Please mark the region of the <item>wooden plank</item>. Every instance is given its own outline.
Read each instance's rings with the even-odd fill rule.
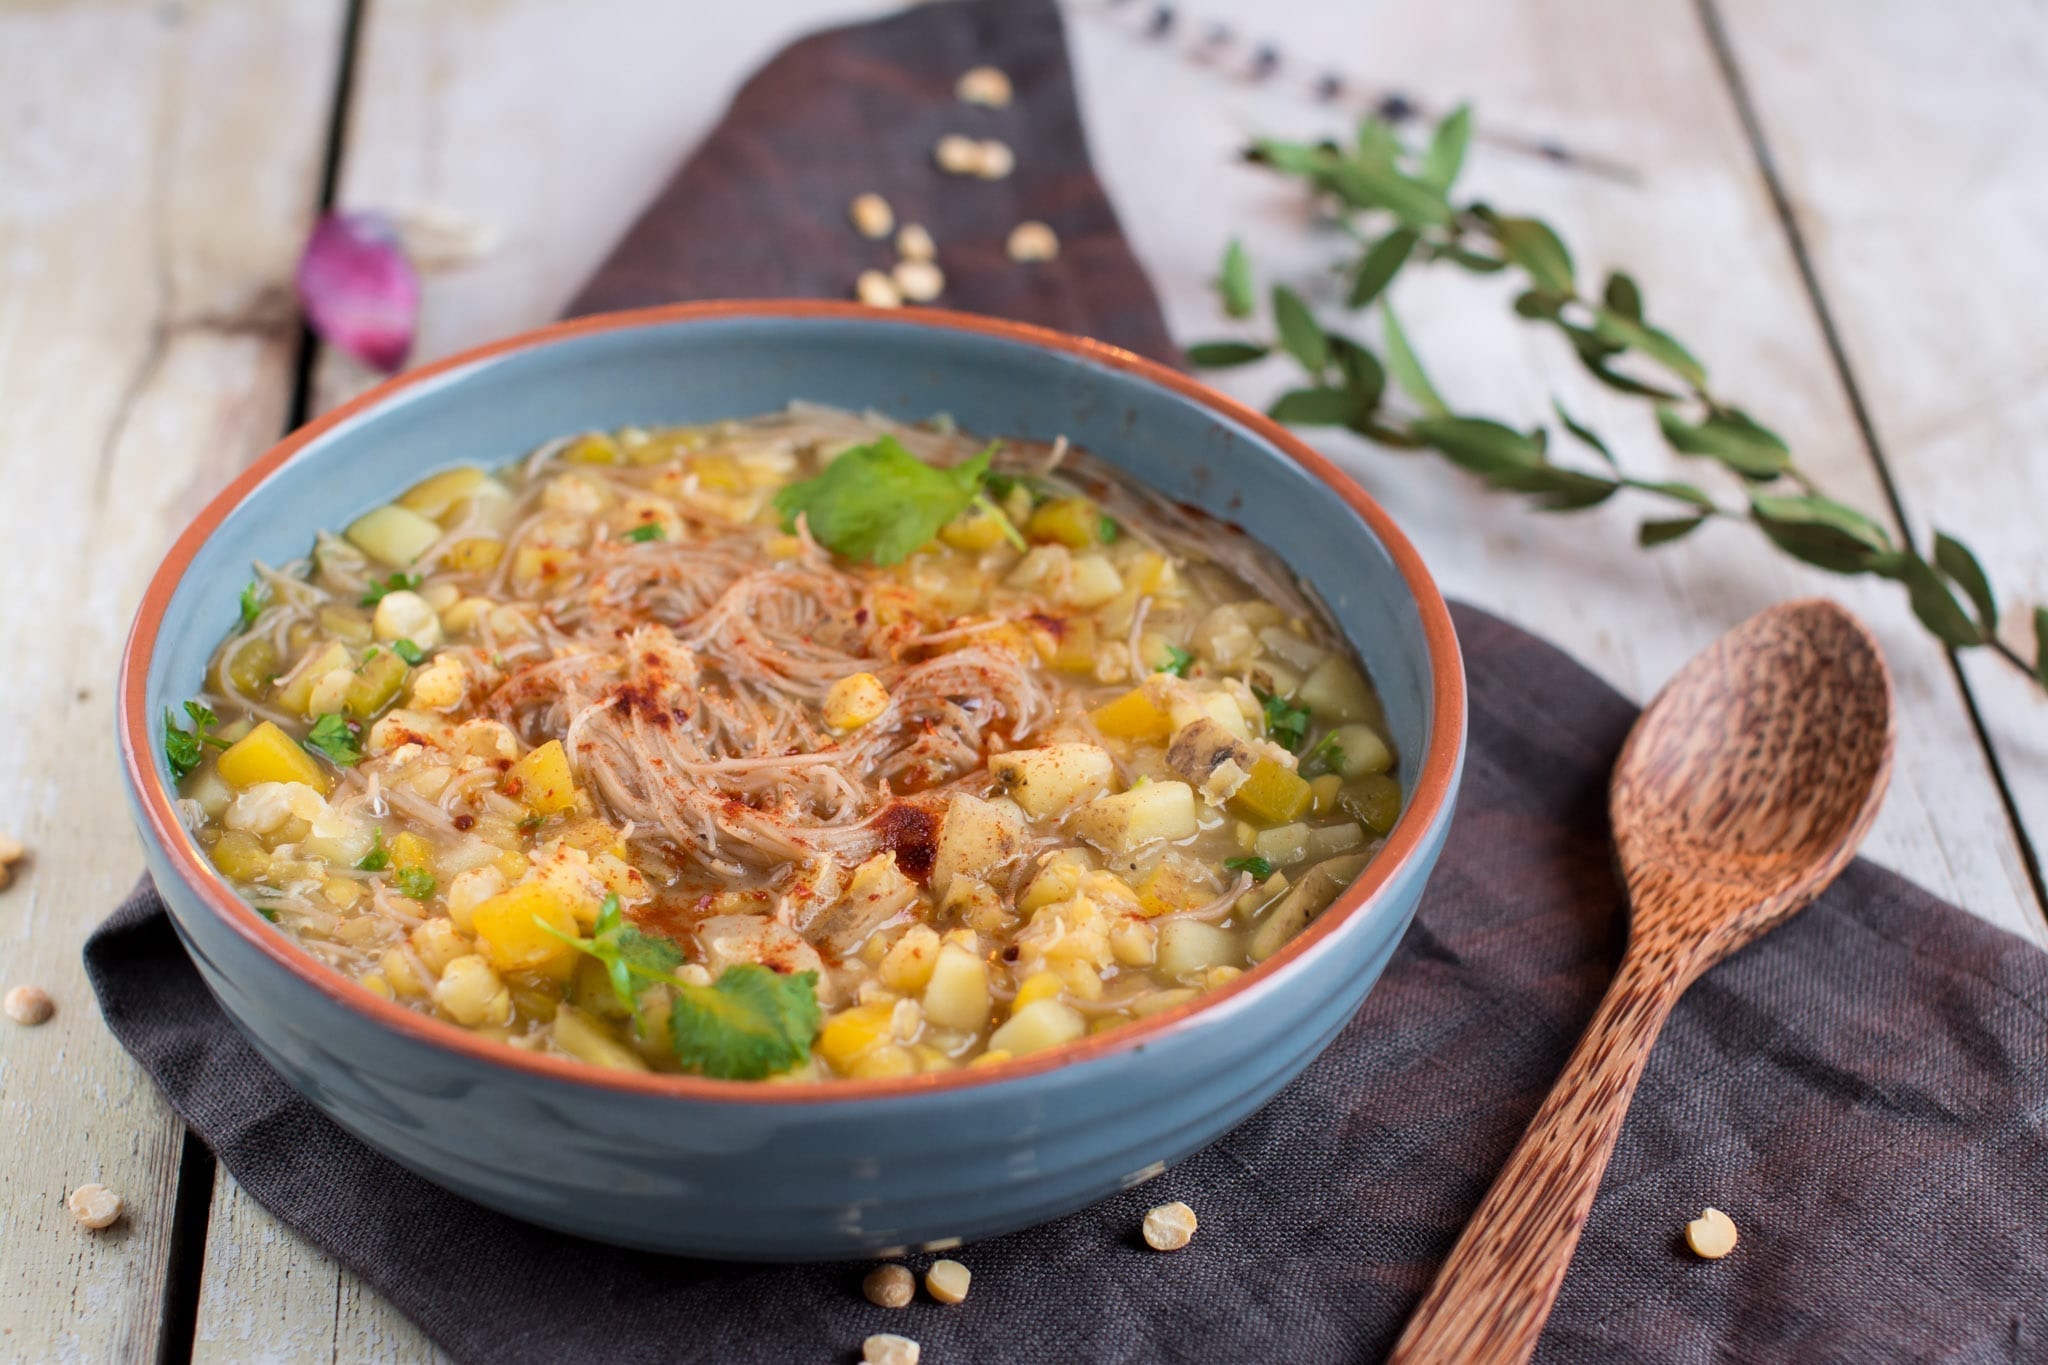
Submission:
[[[82,940],[134,881],[142,865],[120,790],[110,717],[116,661],[141,588],[174,533],[233,470],[274,439],[285,413],[296,339],[284,293],[316,191],[339,11],[333,0],[255,6],[106,1],[0,8],[0,485],[0,601],[9,602],[10,726],[0,727],[0,825],[29,844],[31,859],[0,899],[7,982],[37,982],[57,999],[58,1015],[40,1029],[0,1028],[0,1111],[14,1140],[0,1174],[0,1234],[9,1272],[0,1278],[0,1338],[18,1359],[150,1359],[156,1352],[182,1129],[141,1072],[101,1025],[78,958]],[[109,1233],[77,1229],[63,1206],[69,1188],[96,1179],[124,1195],[129,1212]]]
[[[1694,10],[1678,0],[1592,0],[1569,6],[1383,4],[1344,6],[1289,0],[1262,7],[1255,36],[1319,63],[1326,53],[1347,53],[1346,73],[1439,105],[1472,95],[1495,126],[1556,138],[1639,169],[1633,186],[1479,146],[1470,161],[1469,186],[1505,209],[1533,211],[1558,225],[1588,274],[1623,265],[1638,277],[1652,308],[1712,366],[1718,385],[1785,434],[1820,484],[1877,515],[1886,506],[1736,112]],[[1627,502],[1572,517],[1541,517],[1440,467],[1340,438],[1317,440],[1380,497],[1416,540],[1445,589],[1549,636],[1636,697],[1648,697],[1691,653],[1768,602],[1800,594],[1835,595],[1873,623],[1894,668],[1905,718],[1895,786],[1866,852],[1992,921],[2047,943],[2048,933],[1947,661],[1886,585],[1845,580],[1788,563],[1742,526],[1716,526],[1652,554],[1637,549]],[[1337,130],[1338,117],[1297,93],[1320,64],[1263,87],[1232,82],[1134,34],[1143,17],[1076,19],[1082,85],[1096,155],[1141,256],[1155,274],[1177,336],[1190,340],[1223,333],[1209,287],[1224,238],[1241,230],[1256,260],[1292,280],[1313,282],[1342,244],[1304,229],[1300,196],[1226,154],[1249,131],[1316,137]],[[1507,318],[1507,294],[1461,277],[1404,282],[1397,299],[1438,385],[1458,407],[1528,424],[1545,416],[1551,393],[1618,442],[1624,461],[1647,472],[1680,470],[1645,415],[1592,385],[1553,336]],[[1253,402],[1271,399],[1287,373],[1277,364],[1214,374],[1222,386]],[[1886,89],[1849,63],[1806,74],[1817,108],[1838,88]],[[1943,239],[1930,206],[1924,241],[1898,247],[1903,260],[1934,253]],[[1875,160],[1866,166],[1871,199],[1898,193],[1896,178]],[[1177,156],[1159,155],[1160,110],[1170,108]],[[1687,475],[1711,484],[1713,471],[1691,463]]]
[[[2002,635],[2026,660],[2035,657],[2028,608],[2048,604],[2048,545],[2039,516],[2048,499],[2048,335],[2027,292],[2048,218],[2048,196],[2038,171],[2048,157],[2048,14],[2039,7],[1979,3],[1953,8],[1840,0],[1790,9],[1752,0],[1724,0],[1715,7],[1809,252],[1887,465],[1918,533],[1943,528],[1972,546],[2003,593]],[[2048,696],[2003,662],[1975,650],[1962,655],[1964,671],[2037,859],[2048,844]],[[1826,73],[1847,69],[1856,80],[1829,79]]]

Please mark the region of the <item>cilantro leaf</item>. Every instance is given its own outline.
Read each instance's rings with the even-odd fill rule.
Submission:
[[[384,845],[381,827],[374,827],[373,832],[373,842],[371,850],[355,863],[357,870],[373,871],[382,871],[390,865],[390,852]]]
[[[1337,739],[1336,732],[1332,732],[1324,737],[1303,759],[1299,767],[1300,776],[1312,777],[1339,770],[1343,766],[1345,759],[1344,751]]]
[[[1102,514],[1099,520],[1097,528],[1097,537],[1100,542],[1106,544],[1115,542],[1121,534],[1121,527],[1115,519],[1107,514]]]
[[[1155,672],[1167,673],[1185,679],[1195,659],[1191,652],[1168,643],[1165,647],[1168,662],[1155,668]]]
[[[1305,709],[1294,705],[1282,697],[1253,689],[1262,704],[1269,737],[1291,751],[1298,751],[1305,739],[1310,717]]]
[[[360,761],[361,755],[354,733],[340,713],[329,713],[318,718],[311,727],[303,741],[304,746],[323,754],[338,766],[353,766]]]
[[[411,866],[397,869],[396,882],[402,894],[417,901],[424,901],[434,894],[437,879],[423,867]]]
[[[1256,881],[1264,881],[1272,875],[1273,869],[1269,860],[1259,856],[1246,856],[1226,859],[1224,865],[1227,870],[1250,873]]]
[[[242,590],[239,599],[239,611],[240,627],[243,632],[247,631],[255,624],[264,604],[264,596],[261,582],[253,581]]]
[[[646,543],[665,539],[665,531],[662,525],[656,522],[649,522],[634,527],[622,533],[620,539],[636,543]]]
[[[416,666],[423,662],[426,656],[425,652],[410,639],[401,637],[390,642],[390,648],[405,664]]]
[[[167,762],[175,778],[181,779],[199,766],[201,759],[200,743],[197,733],[186,730],[177,725],[173,712],[166,706],[164,718],[165,722],[164,749]]]
[[[817,973],[810,971],[785,976],[757,963],[731,965],[709,986],[683,986],[678,989],[671,1016],[671,1038],[677,1060],[687,1069],[722,1079],[760,1079],[804,1062],[820,1026],[820,1010],[815,992]]]
[[[777,493],[773,502],[786,530],[793,530],[800,515],[805,518],[811,537],[840,556],[886,566],[898,563],[932,540],[940,528],[971,504],[986,481],[993,445],[958,466],[944,469],[923,463],[891,435],[843,452],[815,478],[788,485]]]
[[[396,591],[417,589],[422,582],[421,575],[401,572],[394,572],[381,582],[372,580],[359,601],[360,606],[374,606],[390,593]]]
[[[677,946],[665,938],[645,933],[624,922],[618,895],[609,892],[604,899],[590,939],[567,935],[537,915],[534,922],[545,931],[605,965],[613,992],[621,1005],[637,1014],[639,1007],[635,980],[674,984],[673,973],[685,960]]]

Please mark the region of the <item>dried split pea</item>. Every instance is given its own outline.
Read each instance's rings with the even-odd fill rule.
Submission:
[[[950,1305],[961,1303],[967,1297],[972,1276],[968,1268],[955,1260],[943,1259],[933,1263],[926,1273],[924,1285],[932,1297],[939,1302]]]
[[[906,1266],[891,1263],[878,1266],[864,1278],[862,1285],[864,1295],[874,1305],[889,1308],[903,1308],[911,1302],[915,1293],[915,1278]]]
[[[1197,1218],[1190,1206],[1183,1202],[1177,1201],[1151,1208],[1144,1217],[1142,1228],[1144,1239],[1148,1246],[1160,1251],[1176,1251],[1188,1246],[1197,1227]]]
[[[1052,228],[1043,222],[1033,220],[1020,223],[1013,228],[1007,240],[1007,253],[1012,260],[1018,262],[1044,262],[1056,259],[1059,253],[1059,241]]]
[[[856,229],[862,236],[872,240],[879,240],[889,235],[894,226],[894,213],[888,202],[879,194],[868,192],[856,196],[849,205],[849,216]]]
[[[972,68],[963,73],[956,84],[956,97],[962,102],[993,108],[1007,107],[1011,102],[1013,95],[1012,84],[1006,73],[996,67],[984,65]]]
[[[42,988],[30,985],[18,985],[8,990],[0,1007],[12,1021],[25,1026],[41,1025],[54,1014],[54,1001]]]
[[[89,1183],[74,1189],[67,1198],[67,1207],[74,1218],[81,1226],[91,1229],[104,1229],[119,1219],[123,1210],[123,1202],[120,1196],[98,1183]]]
[[[918,1365],[922,1349],[916,1341],[896,1334],[873,1334],[863,1341],[863,1362],[867,1365]]]
[[[1737,1230],[1731,1219],[1722,1211],[1708,1206],[1700,1217],[1688,1223],[1685,1234],[1688,1245],[1695,1254],[1706,1259],[1720,1259],[1733,1250],[1738,1240]]]

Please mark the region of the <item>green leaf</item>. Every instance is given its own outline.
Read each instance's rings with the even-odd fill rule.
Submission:
[[[1675,541],[1692,532],[1709,519],[1705,516],[1688,518],[1653,520],[1643,522],[1638,531],[1638,541],[1641,546],[1648,548]]]
[[[382,581],[372,580],[363,596],[358,600],[361,606],[374,606],[391,592],[416,590],[422,583],[421,575],[401,572],[394,572]]]
[[[2048,687],[2048,607],[2035,607],[2033,614],[2036,654],[2035,675],[2044,687]]]
[[[1568,338],[1587,371],[1604,385],[1619,392],[1666,402],[1677,401],[1683,396],[1664,387],[1645,382],[1612,370],[1606,362],[1622,349],[1605,340],[1591,330],[1560,321],[1556,324]]]
[[[1354,309],[1364,308],[1380,295],[1406,262],[1420,239],[1416,230],[1403,227],[1389,232],[1372,245],[1361,259],[1354,274],[1348,305]]]
[[[1336,733],[1332,731],[1320,741],[1301,759],[1298,769],[1299,776],[1312,778],[1341,768],[1345,760],[1344,751]]]
[[[1243,318],[1250,315],[1255,305],[1255,292],[1249,258],[1240,240],[1233,238],[1226,247],[1218,279],[1217,286],[1226,315],[1235,318]]]
[[[1677,341],[1661,330],[1628,318],[1607,306],[1595,310],[1595,332],[1610,343],[1637,351],[1660,364],[1696,389],[1704,388],[1706,381],[1705,368]]]
[[[1543,447],[1529,435],[1487,419],[1460,417],[1418,418],[1410,428],[1428,444],[1465,469],[1489,476],[1541,467],[1544,461]]]
[[[261,582],[253,581],[244,587],[239,598],[239,611],[240,631],[245,632],[252,628],[259,616],[264,604],[264,590]]]
[[[1427,444],[1405,429],[1385,424],[1367,416],[1350,424],[1350,429],[1387,448],[1405,451],[1425,449]]]
[[[1262,705],[1267,737],[1291,751],[1298,751],[1305,738],[1310,721],[1310,712],[1279,696],[1254,689],[1254,694]]]
[[[1565,306],[1571,302],[1571,296],[1543,289],[1528,289],[1514,299],[1513,308],[1518,316],[1532,320],[1556,321],[1560,317]]]
[[[1396,384],[1431,416],[1447,416],[1449,408],[1427,377],[1410,346],[1391,306],[1384,303],[1381,308],[1387,352],[1386,368]]]
[[[1775,496],[1759,494],[1751,497],[1752,517],[1769,538],[1783,550],[1809,564],[1835,573],[1886,572],[1883,557],[1890,554],[1890,540],[1884,529],[1854,509],[1814,495]]]
[[[424,901],[433,895],[436,887],[436,878],[426,868],[418,866],[400,867],[394,876],[401,894],[417,901]]]
[[[838,555],[883,566],[899,563],[933,539],[941,527],[972,503],[987,475],[993,444],[954,468],[939,468],[920,461],[890,435],[843,452],[814,478],[785,486],[773,499],[785,530],[793,530],[799,515],[805,517],[811,536]]]
[[[373,842],[371,850],[355,863],[356,869],[375,872],[383,870],[390,865],[390,854],[384,843],[381,827],[373,827]]]
[[[1269,407],[1268,413],[1274,420],[1293,425],[1347,425],[1361,412],[1356,399],[1349,390],[1328,388],[1307,388],[1293,390],[1283,394]]]
[[[1969,618],[1935,568],[1908,550],[1868,558],[1865,567],[1905,585],[1913,613],[1929,630],[1950,647],[1961,648],[1982,644],[1986,637],[1982,628]]]
[[[1322,179],[1338,159],[1330,148],[1317,144],[1285,142],[1269,139],[1255,139],[1245,154],[1245,159],[1282,173]]]
[[[1517,265],[1540,287],[1569,295],[1575,292],[1573,263],[1566,247],[1549,226],[1534,218],[1494,217],[1491,223],[1492,229],[1504,252]]]
[[[361,758],[355,735],[344,718],[339,713],[329,713],[320,717],[313,723],[303,741],[304,746],[323,754],[338,766],[354,766]]]
[[[203,703],[197,700],[187,700],[183,705],[185,712],[194,724],[196,731],[201,733],[217,728],[219,722],[216,714]]]
[[[1646,481],[1632,480],[1629,486],[1689,503],[1712,514],[1717,506],[1711,496],[1696,486],[1687,483],[1672,481]]]
[[[1189,347],[1186,353],[1190,362],[1200,368],[1224,368],[1251,363],[1264,358],[1270,353],[1269,348],[1258,344],[1226,340],[1196,344]]]
[[[721,1079],[760,1079],[803,1063],[819,1028],[821,1014],[816,995],[817,973],[810,971],[785,976],[757,963],[742,963],[727,967],[711,986],[679,986],[671,1014],[671,1038],[675,1055],[685,1069]]]
[[[167,763],[176,779],[181,779],[197,768],[201,761],[201,747],[196,733],[187,731],[177,725],[174,713],[166,706],[164,714],[165,733],[163,743]]]
[[[1250,873],[1256,881],[1264,881],[1272,875],[1273,869],[1269,860],[1258,856],[1244,856],[1225,859],[1224,865],[1227,870]]]
[[[622,532],[620,538],[625,541],[642,544],[665,539],[665,530],[659,522],[646,522]]]
[[[1169,643],[1165,646],[1166,660],[1164,664],[1155,667],[1154,672],[1168,674],[1185,679],[1194,661],[1194,655],[1187,650]]]
[[[1633,278],[1624,272],[1616,271],[1608,276],[1603,292],[1603,299],[1608,309],[1626,319],[1639,323],[1643,321],[1643,303],[1640,291]]]
[[[1471,136],[1471,111],[1469,105],[1461,105],[1437,125],[1420,167],[1419,180],[1441,193],[1449,191],[1462,166]]]
[[[1430,248],[1430,260],[1449,260],[1471,273],[1480,274],[1491,274],[1507,268],[1508,262],[1501,258],[1470,250],[1456,243],[1447,243]]]
[[[427,654],[408,638],[399,638],[392,641],[390,647],[407,665],[416,666],[422,663]]]
[[[1363,163],[1391,168],[1395,165],[1402,151],[1402,145],[1398,133],[1391,124],[1375,115],[1368,115],[1359,124],[1356,135],[1354,156]]]
[[[1354,207],[1387,209],[1404,223],[1416,227],[1444,226],[1452,222],[1452,212],[1441,190],[1405,175],[1389,166],[1354,159],[1336,162],[1327,171],[1325,177],[1329,187]]]
[[[1668,443],[1678,452],[1713,458],[1747,478],[1762,480],[1774,479],[1790,467],[1790,452],[1781,439],[1733,410],[1718,412],[1699,424],[1688,423],[1667,407],[1658,408],[1658,423]]]
[[[1878,552],[1892,549],[1891,537],[1883,526],[1856,509],[1824,497],[1812,494],[1787,496],[1756,494],[1751,497],[1752,507],[1759,516],[1782,522],[1806,524],[1831,528],[1863,548]]]
[[[1987,576],[1973,553],[1959,541],[1938,531],[1934,538],[1934,565],[1968,595],[1975,609],[1977,617],[1987,636],[1997,632],[1998,612],[1994,593]]]
[[[1489,482],[1497,488],[1540,495],[1534,505],[1538,511],[1563,512],[1583,510],[1604,502],[1623,485],[1618,481],[1546,463],[1532,467],[1507,469],[1489,477]]]
[[[1595,433],[1578,422],[1563,408],[1559,400],[1552,398],[1553,409],[1566,429],[1582,443],[1590,447],[1611,467],[1618,467],[1617,461],[1601,438]]]
[[[1329,335],[1332,352],[1345,381],[1345,390],[1351,396],[1359,415],[1352,418],[1353,423],[1377,409],[1384,395],[1387,379],[1386,372],[1378,358],[1371,350],[1345,336],[1333,333]]]
[[[1271,293],[1273,314],[1281,345],[1311,376],[1319,376],[1328,364],[1329,351],[1326,337],[1307,305],[1290,289],[1276,284]]]

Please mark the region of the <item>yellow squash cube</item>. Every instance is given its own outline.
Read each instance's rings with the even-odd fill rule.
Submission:
[[[1138,742],[1164,744],[1171,737],[1174,727],[1170,714],[1156,703],[1145,688],[1136,688],[1090,712],[1090,718],[1105,736]]]
[[[531,751],[512,766],[507,775],[505,791],[543,815],[553,814],[572,809],[575,805],[576,789],[565,749],[558,740],[550,740]]]
[[[573,972],[577,952],[571,945],[542,928],[542,922],[573,938],[579,931],[573,912],[545,884],[530,880],[482,901],[473,911],[472,926],[478,944],[492,967],[500,972],[537,971],[564,981]]]
[[[274,722],[264,721],[220,755],[217,765],[221,778],[239,790],[262,782],[302,783],[324,794],[331,790],[331,780],[316,760]]]
[[[1269,758],[1262,758],[1253,767],[1249,778],[1231,800],[1232,808],[1250,818],[1270,824],[1280,824],[1300,819],[1308,810],[1313,800],[1313,791],[1308,781],[1282,764]]]
[[[836,1071],[847,1074],[861,1058],[892,1037],[893,1003],[878,1003],[855,1006],[835,1015],[825,1023],[816,1040],[816,1051]]]

